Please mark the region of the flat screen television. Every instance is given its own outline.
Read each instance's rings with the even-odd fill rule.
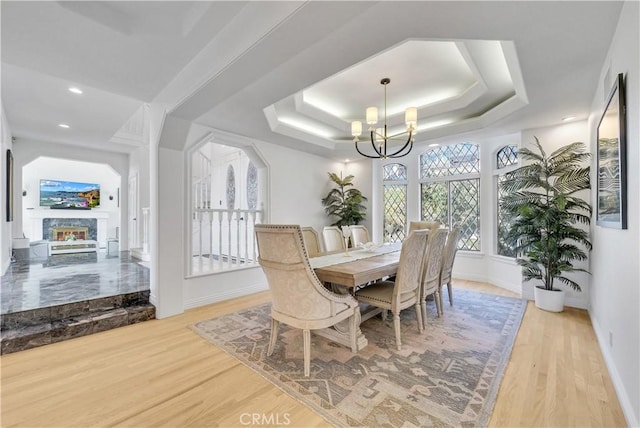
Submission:
[[[40,182],[40,206],[44,206],[53,208],[80,209],[88,209],[100,206],[100,187],[98,184],[53,180],[46,180],[42,179]]]

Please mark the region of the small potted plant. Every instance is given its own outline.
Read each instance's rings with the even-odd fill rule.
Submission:
[[[579,225],[590,225],[591,205],[575,194],[590,187],[590,168],[583,165],[590,157],[583,142],[576,142],[565,146],[547,155],[536,137],[537,152],[524,148],[519,150],[520,159],[530,162],[508,174],[500,186],[506,195],[500,203],[502,209],[511,219],[511,226],[506,238],[518,255],[517,262],[523,269],[524,281],[537,280],[543,283],[534,288],[536,306],[546,310],[558,312],[564,309],[564,292],[554,286],[557,280],[577,291],[581,291],[580,285],[565,274],[588,271],[575,266],[574,262],[585,260],[592,247],[587,231]]]
[[[362,203],[368,199],[362,195],[360,190],[352,187],[354,176],[350,175],[343,178],[334,173],[328,173],[329,177],[336,187],[332,189],[322,201],[325,211],[330,216],[338,218],[332,225],[340,227],[359,224],[365,218],[366,206]]]

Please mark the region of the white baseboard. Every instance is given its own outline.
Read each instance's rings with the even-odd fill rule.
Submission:
[[[602,332],[598,322],[590,312],[591,323],[594,330],[606,365],[620,404],[628,426],[631,427],[640,427],[640,422],[634,411],[630,400],[620,376],[618,372],[609,349],[608,344],[607,335]]]
[[[184,309],[186,310],[210,304],[235,298],[252,294],[259,292],[268,290],[268,284],[264,283],[259,284],[255,284],[239,289],[228,290],[199,298],[186,301],[184,301]]]
[[[131,256],[138,259],[146,262],[150,262],[151,258],[149,253],[145,253],[142,248],[131,248],[130,251]]]

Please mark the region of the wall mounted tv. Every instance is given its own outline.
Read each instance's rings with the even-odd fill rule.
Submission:
[[[100,187],[98,184],[42,179],[40,182],[40,206],[50,207],[56,209],[88,209],[100,206]]]

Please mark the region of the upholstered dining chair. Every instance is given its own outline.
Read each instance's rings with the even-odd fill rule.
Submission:
[[[458,243],[461,231],[461,227],[459,225],[455,225],[449,233],[443,254],[439,283],[440,292],[439,293],[440,303],[439,308],[442,314],[443,307],[442,300],[442,286],[446,283],[448,290],[448,294],[450,305],[453,306],[452,287],[452,270],[457,252]]]
[[[363,244],[371,241],[369,233],[367,229],[364,225],[353,225],[349,226],[351,233],[351,241],[354,248],[361,244]]]
[[[418,331],[422,333],[423,327],[420,304],[420,291],[422,266],[428,235],[427,230],[416,230],[402,244],[398,268],[395,281],[380,281],[355,292],[356,300],[383,309],[384,314],[389,309],[392,313],[397,350],[401,350],[400,312],[404,309],[414,306],[418,325]]]
[[[408,234],[409,234],[415,230],[424,229],[430,230],[439,228],[441,224],[439,221],[411,221],[409,225],[409,227]]]
[[[440,284],[440,274],[443,257],[443,252],[447,238],[448,230],[443,228],[439,228],[429,232],[429,237],[422,266],[421,287],[421,292],[420,301],[422,309],[422,320],[426,328],[427,323],[426,300],[428,296],[433,294],[438,316],[441,314]]]
[[[272,297],[271,316],[271,331],[267,354],[271,357],[277,340],[279,323],[281,322],[303,331],[304,376],[308,377],[310,373],[310,331],[330,327],[348,319],[352,352],[357,352],[357,333],[359,329],[360,315],[358,302],[350,295],[331,292],[320,283],[310,265],[301,230],[298,225],[269,225],[259,224],[254,227],[257,241],[259,255],[258,260],[266,276]]]
[[[325,226],[322,231],[324,246],[326,252],[345,250],[345,243],[343,235],[341,229],[336,226]]]
[[[315,257],[321,254],[322,252],[320,245],[320,241],[319,236],[316,230],[312,227],[301,227],[302,234],[304,243],[308,253],[308,257]]]

